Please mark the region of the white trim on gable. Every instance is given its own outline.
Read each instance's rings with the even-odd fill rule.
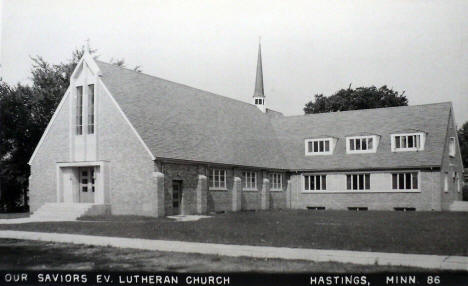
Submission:
[[[29,161],[28,162],[28,166],[29,164],[30,166],[47,135],[57,116],[61,109],[62,109],[63,105],[66,101],[65,99],[71,94],[70,90],[70,86],[66,91],[59,104],[54,113],[45,130],[41,137],[41,138],[34,151]]]
[[[83,63],[84,61],[88,66],[89,68],[92,72],[93,73],[98,76],[102,76],[102,72],[100,70],[98,66],[90,54],[86,51],[85,52],[82,58],[81,58],[71,76],[71,79],[75,77],[78,71]]]
[[[115,99],[112,94],[105,85],[102,80],[99,80],[99,82],[103,87],[110,97],[112,101],[115,105],[123,117],[135,134],[145,149],[149,154],[152,160],[153,160],[157,159],[155,157],[143,140],[137,131],[128,118],[123,111],[118,103]]]

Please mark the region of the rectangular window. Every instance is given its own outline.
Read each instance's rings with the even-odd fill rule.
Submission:
[[[280,173],[273,173],[271,174],[270,175],[271,189],[274,190],[282,190],[282,174]]]
[[[210,173],[209,179],[210,183],[210,189],[220,189],[225,190],[226,188],[226,176],[226,170],[220,169],[212,169]]]
[[[449,155],[452,157],[454,157],[456,152],[456,144],[455,137],[450,137],[449,142]]]
[[[406,134],[392,135],[392,151],[414,151],[423,150],[423,133],[412,133],[410,134]]]
[[[347,140],[347,153],[369,153],[376,152],[376,149],[374,149],[374,145],[376,148],[377,146],[374,142],[374,137],[376,136],[360,136],[356,137],[348,137]]]
[[[347,179],[347,190],[370,190],[370,175],[371,174],[368,173],[364,174],[348,174],[346,175]]]
[[[323,138],[321,139],[306,139],[306,155],[324,155],[331,154],[332,152],[332,138]]]
[[[257,182],[256,173],[257,172],[242,172],[243,178],[244,185],[243,183],[244,190],[257,190],[257,185],[256,180]]]
[[[95,99],[94,90],[94,84],[90,84],[89,86],[88,84],[88,134],[94,134],[94,125],[95,120],[94,103]]]
[[[392,176],[392,189],[395,190],[417,190],[418,188],[418,173],[416,172],[408,172],[406,173],[393,173]]]
[[[444,178],[444,192],[448,192],[449,188],[449,182],[448,173],[445,173]]]
[[[78,135],[82,135],[83,123],[83,114],[82,116],[83,110],[83,87],[81,86],[77,86],[76,89],[76,114],[75,118],[76,134]]]
[[[327,190],[326,189],[326,175],[304,175],[304,191]]]

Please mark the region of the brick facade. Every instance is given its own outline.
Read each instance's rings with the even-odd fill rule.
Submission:
[[[248,151],[257,150],[237,164],[237,153],[249,153],[237,146],[228,149],[233,152],[226,162],[219,158],[217,163],[204,162],[214,157],[205,157],[183,160],[176,156],[158,157],[163,151],[188,150],[194,155],[198,152],[209,154],[211,149],[233,143],[240,144],[243,140],[231,140],[226,138],[219,144],[212,140],[210,147],[200,147],[199,143],[212,132],[199,137],[196,145],[200,150],[189,146],[177,147],[180,143],[176,138],[162,149],[151,149],[143,142],[154,145],[166,137],[159,135],[170,128],[157,129],[144,126],[145,122],[159,122],[156,117],[148,117],[153,110],[145,110],[153,101],[148,97],[143,105],[138,106],[130,96],[133,92],[123,95],[118,88],[114,90],[115,97],[108,92],[104,78],[87,69],[94,64],[92,59],[88,59],[89,63],[76,77],[72,77],[72,84],[31,161],[30,192],[30,207],[33,212],[46,202],[64,201],[61,189],[65,182],[74,182],[74,186],[79,186],[79,164],[106,166],[99,174],[106,174],[100,185],[104,191],[99,194],[102,204],[110,204],[112,214],[154,216],[248,210],[263,210],[285,208],[325,207],[329,209],[346,209],[350,207],[366,207],[370,210],[392,210],[396,207],[420,210],[447,210],[453,201],[462,199],[461,183],[463,171],[458,142],[455,147],[455,156],[449,156],[448,146],[451,136],[457,140],[452,108],[446,122],[438,121],[437,136],[429,132],[427,142],[432,142],[421,152],[390,153],[389,132],[381,143],[381,152],[349,156],[345,153],[311,158],[305,158],[302,132],[305,119],[310,120],[315,117],[291,117],[292,122],[283,122],[281,140],[270,146],[274,140],[256,141],[258,137],[265,139],[262,133],[272,123],[243,104],[235,103],[239,111],[246,109],[252,117],[242,130],[256,122],[267,123],[263,128],[252,130]],[[319,173],[327,176],[327,190],[320,192],[304,192],[303,181],[304,169],[309,163],[320,164],[308,169],[311,174],[328,166],[335,159],[333,170],[341,170],[344,161],[348,161],[350,172],[355,168],[369,168],[374,171],[362,171],[371,174],[371,190],[364,192],[346,191],[346,171],[325,172]],[[95,132],[74,134],[75,90],[77,84],[84,86],[95,84]],[[392,190],[392,172],[402,171],[401,165],[385,166],[372,166],[390,161],[407,162],[402,166],[417,165],[410,172],[418,172],[418,190],[409,192]],[[213,168],[225,170],[226,187],[210,188]],[[415,156],[428,154],[438,158],[439,151],[430,150],[434,146],[445,146],[440,162],[421,164],[419,160],[427,159]],[[242,172],[256,172],[256,188],[247,189]],[[181,199],[178,211],[173,207],[174,183],[181,186]],[[272,173],[281,173],[282,185],[280,189],[273,189]],[[134,78],[141,74],[125,71],[129,83],[123,89],[132,86]],[[298,164],[305,163],[288,171],[280,171],[268,168],[286,168],[291,163]],[[280,148],[292,151],[288,160],[280,158]],[[117,86],[123,81],[120,75],[107,83]],[[58,164],[67,164],[67,177],[63,177]],[[392,109],[404,117],[412,112]],[[234,117],[225,119],[227,124],[240,117],[237,112]],[[260,161],[258,167],[242,165],[254,164],[250,160]],[[355,113],[338,113],[333,116],[350,116]],[[111,72],[116,68],[111,65],[104,65]],[[186,88],[178,86],[175,90],[187,92]],[[430,109],[439,112],[444,105]],[[308,128],[318,128],[316,124],[308,124]],[[272,155],[267,152],[275,149],[278,154]],[[357,167],[352,164],[359,161],[364,163]],[[373,160],[374,156],[381,156],[381,161]],[[130,122],[131,115],[139,120]],[[161,116],[165,114],[164,110],[155,114]],[[141,122],[140,112],[146,115]],[[288,147],[286,139],[294,143]],[[144,83],[148,84],[148,77],[144,77]],[[126,103],[126,116],[122,110]],[[116,102],[120,95],[121,105]],[[82,123],[86,128],[87,118]],[[205,107],[204,101],[198,106]],[[274,160],[284,162],[284,166]],[[189,125],[191,119],[183,124]],[[205,125],[213,123],[210,119]],[[445,137],[441,135],[446,128]],[[174,98],[172,92],[168,98]],[[343,143],[341,152],[345,152]],[[190,136],[181,131],[183,136]],[[164,88],[158,92],[168,91]],[[304,132],[312,133],[312,129]]]
[[[156,186],[153,178],[154,164],[151,158],[128,124],[113,102],[110,97],[104,90],[100,89],[98,95],[100,101],[97,120],[98,156],[99,160],[104,160],[109,162],[110,174],[110,200],[112,207],[112,213],[116,215],[121,215],[128,214],[137,215],[154,216],[157,207]]]
[[[160,170],[164,174],[165,202],[166,214],[171,215],[177,214],[173,211],[172,204],[172,181],[182,181],[182,201],[184,213],[197,213],[197,188],[199,175],[205,175],[208,179],[208,185],[210,184],[209,179],[209,173],[213,168],[226,170],[226,190],[208,189],[206,201],[207,203],[207,212],[213,212],[232,211],[233,207],[233,196],[234,178],[235,176],[241,179],[238,204],[240,204],[240,209],[245,210],[258,210],[262,209],[261,198],[263,178],[269,175],[268,171],[262,170],[254,170],[257,174],[257,191],[247,191],[243,190],[242,173],[243,169],[235,167],[227,167],[211,166],[183,163],[159,163],[155,163],[155,168]],[[268,208],[286,208],[285,196],[285,191],[287,183],[287,178],[286,173],[283,173],[283,191],[268,191]],[[244,169],[250,171],[254,171],[251,169]]]
[[[69,105],[66,101],[71,97],[67,94],[63,98],[64,103],[57,111],[56,117],[49,128],[49,131],[41,146],[37,151],[35,158],[31,163],[31,174],[29,180],[29,198],[30,210],[33,212],[45,203],[57,201],[57,173],[56,162],[63,162],[68,160],[69,156]]]

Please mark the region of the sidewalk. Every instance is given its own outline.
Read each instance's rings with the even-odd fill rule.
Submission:
[[[242,256],[247,257],[311,261],[318,262],[331,262],[350,263],[368,265],[380,265],[405,266],[445,270],[461,270],[468,271],[468,257],[462,256],[448,256],[392,253],[353,251],[309,249],[278,247],[252,246],[189,242],[128,238],[97,236],[85,235],[16,231],[4,230],[0,232],[0,238],[35,240],[65,243],[83,244],[101,246],[107,246],[158,251],[192,253],[218,255],[238,257]]]

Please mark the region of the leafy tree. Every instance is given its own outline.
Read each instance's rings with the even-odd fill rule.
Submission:
[[[467,120],[457,132],[458,133],[458,137],[462,159],[463,164],[465,168],[468,168],[468,122]]]
[[[327,97],[322,94],[315,94],[315,100],[305,104],[304,111],[306,114],[342,111],[351,110],[398,106],[404,106],[408,105],[408,99],[404,96],[404,92],[400,93],[384,85],[378,89],[374,86],[368,87],[359,87],[352,90],[351,85],[346,89],[341,89],[331,96]]]
[[[69,80],[73,71],[85,52],[85,46],[72,52],[72,57],[68,61],[57,64],[51,64],[47,62],[40,56],[32,57],[31,85],[21,85],[11,86],[0,80],[0,202],[0,211],[8,210],[13,211],[24,205],[23,201],[26,196],[30,171],[27,163],[65,92],[70,84]],[[124,60],[120,59],[115,65],[124,66]],[[89,49],[90,54],[95,54],[96,50]],[[138,72],[140,67],[135,67]]]

